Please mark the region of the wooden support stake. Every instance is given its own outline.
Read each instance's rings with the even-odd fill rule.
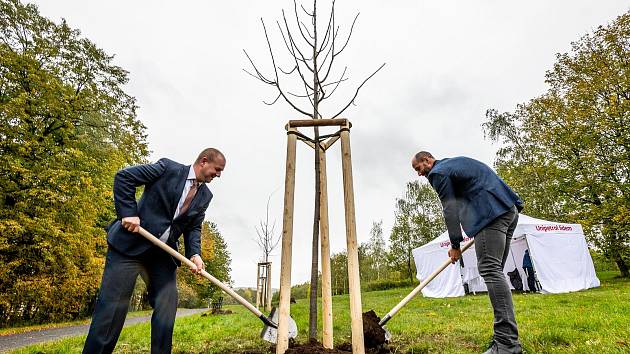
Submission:
[[[343,175],[344,197],[347,246],[348,277],[349,281],[350,310],[352,337],[352,350],[353,354],[365,354],[363,329],[361,295],[356,228],[354,197],[349,133],[348,126],[340,132],[341,138],[342,162]]]
[[[257,276],[256,295],[256,307],[259,308],[260,306],[261,300],[260,302],[261,296],[261,289],[262,291],[261,282],[261,264],[259,263],[257,263]]]
[[[294,203],[296,160],[296,144],[297,136],[291,133],[296,129],[288,127],[288,132],[285,183],[282,242],[281,257],[280,292],[279,319],[277,335],[276,354],[283,354],[288,348],[288,320],[290,312],[291,280],[292,244],[294,207]]]
[[[305,120],[290,120],[288,124],[288,128],[308,127],[321,126],[345,126],[350,124],[346,119],[307,119]]]
[[[322,286],[322,340],[324,348],[333,349],[333,329],[332,306],[331,271],[328,208],[327,182],[326,165],[326,156],[325,151],[321,151],[319,155],[320,159],[320,188],[321,192],[320,201],[320,224],[321,246]]]
[[[271,262],[270,262],[268,263],[267,264],[267,292],[266,307],[266,311],[271,311],[272,292],[271,281]]]
[[[336,142],[339,138],[339,136],[334,136],[332,137],[331,137],[321,144],[323,148],[323,150],[326,150]]]

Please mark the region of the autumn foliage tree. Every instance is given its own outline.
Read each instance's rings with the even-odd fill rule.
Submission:
[[[114,172],[124,165],[141,161],[147,154],[144,127],[137,119],[135,99],[122,90],[128,79],[126,71],[113,64],[113,58],[62,21],[59,25],[41,16],[34,5],[22,5],[18,0],[0,0],[0,326],[26,321],[39,322],[71,318],[88,314],[97,292],[106,245],[104,228],[115,216],[113,212],[111,186]]]
[[[222,282],[227,284],[231,283],[230,273],[231,269],[231,258],[226,243],[217,226],[214,222],[204,221],[202,225],[201,234],[201,250],[205,265],[206,271]],[[210,300],[215,300],[223,295],[221,290],[206,279],[196,275],[184,267],[181,267],[178,273],[178,286],[180,293],[185,292],[188,294],[187,300],[180,296],[180,306],[187,307],[195,307],[207,305]],[[183,245],[180,243],[180,253],[183,253]]]
[[[496,157],[497,172],[524,198],[527,213],[534,216],[580,223],[586,227],[589,240],[611,260],[616,263],[622,276],[630,277],[630,36],[630,12],[626,12],[608,25],[599,28],[572,44],[571,52],[559,54],[553,68],[546,73],[546,83],[550,86],[544,94],[518,106],[514,112],[488,111],[484,128],[488,138],[503,143]]]

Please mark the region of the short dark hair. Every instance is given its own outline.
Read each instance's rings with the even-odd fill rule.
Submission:
[[[426,151],[421,151],[417,153],[416,153],[414,157],[415,160],[417,161],[421,161],[429,158],[434,159],[435,159],[431,153]]]
[[[199,163],[204,157],[208,159],[210,161],[214,161],[216,157],[221,157],[225,161],[225,157],[222,152],[221,153],[218,149],[212,148],[206,148],[199,154],[195,162],[195,163]]]

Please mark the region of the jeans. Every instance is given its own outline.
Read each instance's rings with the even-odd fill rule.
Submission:
[[[512,209],[495,219],[475,236],[475,249],[477,257],[479,273],[483,278],[487,287],[494,314],[494,343],[498,353],[521,353],[522,349],[518,339],[518,332],[511,292],[503,271],[508,254],[512,236],[518,222],[518,212],[515,206]]]

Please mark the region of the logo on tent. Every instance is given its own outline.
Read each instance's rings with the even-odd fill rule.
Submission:
[[[571,226],[563,225],[536,225],[536,230],[539,231],[547,232],[552,231],[572,231],[572,227]]]
[[[440,247],[443,248],[450,247],[451,243],[450,241],[445,241],[440,243]],[[462,242],[466,242],[471,240],[471,238],[465,235]]]

